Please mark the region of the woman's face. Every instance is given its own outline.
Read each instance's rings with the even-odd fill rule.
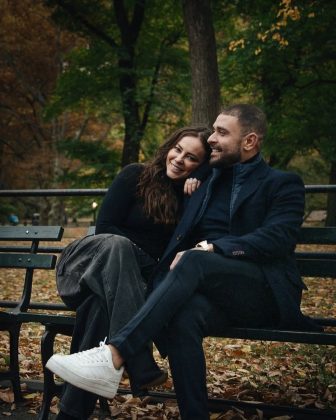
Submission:
[[[169,178],[175,181],[183,180],[189,177],[190,174],[204,161],[206,154],[204,147],[200,139],[196,137],[188,135],[183,137],[177,142],[175,146],[170,149],[167,155],[166,162],[166,173]]]

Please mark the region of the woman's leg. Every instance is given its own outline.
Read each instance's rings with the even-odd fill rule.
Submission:
[[[76,321],[71,343],[71,353],[83,351],[96,346],[99,341],[103,341],[106,336],[106,332],[108,329],[108,319],[107,314],[101,301],[94,295],[92,294],[77,308]],[[60,411],[77,419],[88,419],[94,410],[97,399],[97,395],[83,390],[65,382],[63,393],[60,402]]]
[[[91,262],[83,273],[79,283],[101,298],[105,303],[109,319],[109,330],[108,337],[111,337],[128,322],[145,302],[146,284],[142,275],[142,268],[140,264],[147,267],[151,263],[154,268],[155,262],[151,257],[147,256],[147,260],[143,257],[144,252],[140,249],[128,239],[117,235],[98,235],[103,237]]]
[[[82,290],[88,291],[89,298],[78,308],[75,329],[72,340],[71,353],[85,350],[97,346],[99,342],[122,327],[136,312],[144,304],[146,284],[142,276],[148,274],[155,265],[155,261],[130,241],[126,238],[115,235],[99,235],[92,238],[90,246],[94,251],[89,265],[87,261],[80,267],[81,277],[79,281]],[[131,388],[134,395],[146,395],[144,387],[159,379],[162,383],[166,378],[166,373],[159,369],[150,351],[147,347],[142,353],[130,359],[127,368],[130,379]],[[61,410],[69,414],[92,412],[97,397],[67,383],[61,403]],[[70,409],[72,401],[77,401],[82,410]],[[71,272],[67,272],[67,277],[71,276]],[[79,268],[72,264],[73,268]]]

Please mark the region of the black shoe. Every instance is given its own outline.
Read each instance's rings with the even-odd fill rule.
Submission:
[[[152,353],[150,349],[146,347],[146,350],[131,359],[129,359],[125,365],[125,367],[129,377],[131,389],[134,396],[144,396],[148,394],[147,390],[153,387],[165,383],[168,377],[168,373],[164,370],[161,370],[155,361]]]
[[[159,373],[158,371],[155,376],[153,374],[152,380],[142,385],[140,385],[140,389],[149,389],[162,384],[166,382],[168,378],[168,372],[165,370],[159,369]]]
[[[79,418],[71,416],[67,414],[62,411],[60,411],[56,417],[56,420],[79,420]]]
[[[163,370],[160,369],[160,372],[157,372],[155,378],[153,375],[153,378],[151,382],[141,385],[134,383],[134,382],[129,376],[130,385],[132,393],[133,396],[141,398],[149,395],[148,390],[153,387],[158,386],[166,382],[168,378],[168,374],[167,371]]]

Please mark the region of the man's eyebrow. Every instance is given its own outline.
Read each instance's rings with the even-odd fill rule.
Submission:
[[[213,129],[219,131],[223,131],[228,132],[228,130],[224,127],[219,125],[215,126],[214,124]]]

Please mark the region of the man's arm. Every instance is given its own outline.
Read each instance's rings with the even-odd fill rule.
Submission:
[[[265,261],[276,258],[278,259],[286,256],[293,252],[296,245],[298,236],[303,219],[304,209],[304,200],[305,192],[302,180],[296,175],[288,173],[284,173],[276,179],[275,179],[271,188],[270,201],[266,214],[263,221],[259,227],[249,233],[239,236],[228,235],[213,242],[215,251],[229,257],[246,258],[256,261]]]
[[[274,180],[270,188],[271,192],[267,210],[263,222],[249,233],[240,236],[228,235],[212,241],[208,245],[207,251],[214,252],[233,258],[242,258],[262,262],[282,258],[289,255],[295,248],[303,219],[304,209],[304,200],[305,192],[303,182],[296,174],[284,173]],[[170,266],[172,270],[185,251],[178,252]],[[202,248],[191,248],[193,249],[202,250]],[[251,214],[253,214],[253,210],[251,207]]]

